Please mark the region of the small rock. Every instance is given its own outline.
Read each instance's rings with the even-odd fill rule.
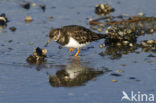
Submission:
[[[151,54],[149,54],[148,57],[156,57],[155,55]]]
[[[154,29],[152,27],[150,30],[150,33],[153,33],[154,31]]]
[[[123,44],[126,45],[130,42],[127,41],[123,41]]]
[[[154,44],[155,42],[155,40],[148,40],[147,43],[150,44]]]
[[[32,6],[35,7],[38,5],[36,3],[32,3]]]
[[[29,45],[33,45],[34,43],[33,42],[29,42]]]
[[[118,81],[114,79],[111,81],[114,82],[114,83]]]
[[[117,77],[121,76],[121,74],[113,73],[111,73],[112,76],[116,76]]]
[[[15,32],[16,31],[16,27],[13,26],[9,28],[12,32]]]
[[[105,4],[100,4],[96,5],[95,9],[95,13],[99,15],[103,15],[102,16],[114,11],[115,9],[110,7],[109,5]]]
[[[59,45],[58,48],[61,49],[62,49],[62,46]]]
[[[9,48],[7,49],[11,51],[12,49],[13,48]]]
[[[137,79],[134,77],[129,77],[129,79]]]
[[[5,13],[2,13],[0,16],[0,26],[6,26],[6,25],[8,21],[7,17],[6,17]]]
[[[121,43],[119,42],[115,45],[120,46],[121,46]]]
[[[38,47],[37,47],[33,53],[33,55],[28,56],[26,60],[28,63],[33,64],[37,64],[44,63],[45,62],[46,54],[47,54],[47,50],[43,48],[42,49]]]
[[[145,47],[147,47],[149,45],[145,42],[141,42],[141,45]]]
[[[128,45],[131,47],[133,47],[133,44],[131,43]]]
[[[140,82],[142,80],[136,80],[136,82]]]
[[[7,41],[10,43],[14,41],[12,40]]]
[[[152,61],[153,60],[148,60],[148,63],[151,63]]]
[[[97,29],[98,32],[102,32],[102,29]]]
[[[46,6],[43,4],[41,4],[40,7],[44,12],[46,10]]]
[[[121,64],[121,66],[127,66],[125,64]]]
[[[104,48],[106,46],[104,44],[100,44],[99,46],[100,48]]]
[[[52,21],[50,20],[53,19],[53,16],[50,16],[48,19],[48,21]]]
[[[25,16],[25,22],[32,22],[33,20],[31,16],[27,16],[26,18]]]
[[[144,13],[143,12],[139,12],[138,15],[139,16],[144,16]]]
[[[22,2],[20,5],[25,9],[30,9],[30,3],[28,2]]]
[[[124,72],[122,70],[118,70],[115,72],[120,72],[118,73]]]

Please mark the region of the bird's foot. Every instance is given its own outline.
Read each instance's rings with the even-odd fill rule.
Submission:
[[[81,56],[75,56],[76,63],[79,64],[80,64],[79,57]]]
[[[75,48],[71,48],[67,51],[69,52],[74,51]]]
[[[80,51],[80,49],[78,49],[77,54],[76,52],[75,57],[78,57],[78,55]]]

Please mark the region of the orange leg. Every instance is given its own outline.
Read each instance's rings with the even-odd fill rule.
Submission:
[[[69,52],[74,51],[75,48],[71,48],[67,51]]]
[[[80,51],[80,49],[78,49],[77,54],[76,52],[75,57],[77,57]]]
[[[79,64],[80,64],[79,58],[76,56],[75,57],[76,63]]]

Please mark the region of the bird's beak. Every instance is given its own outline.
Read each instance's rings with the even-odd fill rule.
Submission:
[[[52,39],[49,39],[45,45],[43,46],[46,47],[47,47],[49,43],[50,43]]]

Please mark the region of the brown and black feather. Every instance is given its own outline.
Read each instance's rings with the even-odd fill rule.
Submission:
[[[56,42],[62,45],[64,45],[68,44],[70,36],[71,37],[73,38],[81,44],[83,44],[91,42],[104,38],[106,38],[106,35],[102,34],[100,34],[93,32],[90,30],[82,26],[74,25],[68,25],[70,26],[65,26],[61,28],[57,29],[51,31],[49,35],[51,39],[52,38],[55,36],[59,36],[58,37],[56,40]]]

